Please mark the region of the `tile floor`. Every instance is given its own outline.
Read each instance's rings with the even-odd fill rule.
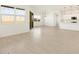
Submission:
[[[67,53],[70,54],[75,53],[79,53],[79,32],[77,31],[63,30],[61,30],[55,27],[40,27],[32,29],[30,32],[28,32],[21,34],[7,37],[3,38],[0,39],[0,53],[2,54],[6,53],[5,54],[9,53],[7,54],[64,54],[62,53],[67,54]]]

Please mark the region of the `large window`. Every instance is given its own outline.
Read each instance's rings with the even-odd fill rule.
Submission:
[[[1,9],[0,7],[1,11],[0,9],[1,18],[0,16],[1,22],[3,24],[11,24],[15,23],[19,24],[20,23],[24,23],[25,21],[25,9],[20,8],[16,8],[9,6],[1,5]]]
[[[16,23],[24,23],[25,21],[25,10],[24,9],[16,8]]]
[[[5,24],[12,24],[14,21],[14,16],[4,15],[2,15],[2,23]]]
[[[10,24],[14,22],[14,7],[6,6],[2,5],[1,8],[1,13],[2,19],[1,17],[2,20],[2,24]]]

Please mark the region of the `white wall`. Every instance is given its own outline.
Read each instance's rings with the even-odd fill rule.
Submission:
[[[25,24],[12,24],[8,25],[5,24],[1,25],[0,26],[0,37],[2,37],[12,35],[16,34],[23,33],[28,31],[27,25]]]
[[[45,18],[45,25],[48,26],[56,26],[56,21],[55,14],[53,13],[49,13],[51,14],[47,14]]]
[[[30,10],[29,6],[27,6],[25,7],[26,11],[26,20],[24,24],[15,24],[17,23],[11,24],[0,24],[0,37],[2,37],[12,35],[22,33],[30,31],[29,30],[29,10]],[[16,5],[13,7],[19,7],[23,8],[23,6],[16,6]]]

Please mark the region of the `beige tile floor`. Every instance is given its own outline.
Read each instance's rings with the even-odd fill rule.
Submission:
[[[79,53],[79,32],[77,31],[63,30],[57,29],[59,28],[51,27],[37,27],[39,28],[35,28],[29,32],[17,35],[7,37],[3,38],[0,39],[0,53],[4,53],[7,54],[5,53],[16,54],[30,54],[28,53],[36,54],[34,53],[38,54],[36,53],[40,54],[38,53],[43,54],[41,53],[48,54],[52,54],[50,53],[54,54],[58,54],[62,53],[60,54],[65,53]]]

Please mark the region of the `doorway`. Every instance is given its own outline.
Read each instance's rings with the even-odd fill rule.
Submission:
[[[30,28],[31,30],[34,26],[34,21],[33,23],[34,16],[33,12],[30,11],[29,13],[30,19]]]

